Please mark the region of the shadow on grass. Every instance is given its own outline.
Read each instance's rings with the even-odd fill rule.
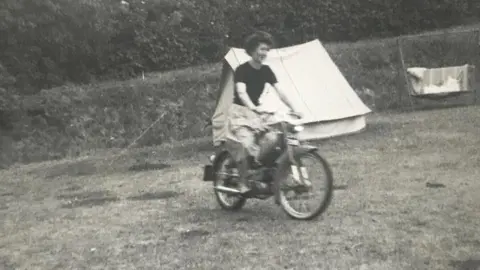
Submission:
[[[69,185],[63,189],[62,190],[62,191],[69,192],[78,191],[82,189],[82,187],[80,185],[76,184],[72,184],[70,185]]]
[[[127,200],[138,201],[157,200],[172,198],[180,196],[183,193],[179,193],[172,191],[162,191],[158,192],[149,192],[137,195],[127,197]]]
[[[17,265],[11,261],[8,257],[2,256],[0,258],[0,269],[10,270],[17,269]]]
[[[110,194],[108,191],[94,191],[90,192],[82,192],[67,194],[61,194],[56,196],[57,199],[62,200],[66,200],[67,202],[61,205],[61,208],[65,208],[70,209],[81,207],[87,207],[100,206],[110,202],[114,202],[119,200],[119,198]]]
[[[101,198],[88,198],[88,199],[72,201],[68,203],[62,205],[62,208],[72,209],[74,208],[83,207],[87,207],[100,206],[105,204],[109,202],[114,202],[119,200],[118,198],[114,197],[105,197]]]
[[[251,225],[266,222],[278,221],[282,219],[282,212],[277,208],[267,204],[266,205],[258,206],[245,207],[238,211],[227,211],[215,206],[212,208],[203,208],[205,207],[198,208],[182,209],[177,211],[176,215],[181,216],[185,216],[188,221],[189,222],[197,224],[207,224],[210,222],[214,222],[218,225],[237,224],[245,222]]]
[[[454,269],[463,270],[476,270],[480,269],[480,259],[475,260],[471,259],[472,260],[458,261],[450,261],[449,265],[456,268]]]
[[[131,171],[140,171],[159,170],[165,169],[171,167],[171,165],[162,163],[154,163],[144,162],[146,163],[136,164],[135,164],[129,167],[128,170]]]
[[[42,176],[46,179],[53,179],[64,176],[76,177],[92,175],[96,174],[98,170],[96,166],[94,161],[84,160],[82,161],[70,162],[66,163],[58,164],[45,168],[34,169],[28,173],[30,174],[34,174]]]
[[[205,230],[199,229],[196,229],[192,230],[182,231],[180,234],[181,238],[185,240],[188,239],[199,237],[207,236],[211,234],[211,232]]]
[[[335,190],[346,190],[348,189],[348,185],[334,185],[333,188]]]

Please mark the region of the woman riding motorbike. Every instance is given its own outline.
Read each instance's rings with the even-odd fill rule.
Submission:
[[[259,99],[265,88],[265,84],[269,83],[276,91],[281,100],[294,112],[300,117],[299,112],[288,99],[283,90],[279,85],[276,76],[270,67],[263,63],[270,49],[275,45],[272,36],[268,33],[262,31],[258,31],[251,35],[246,39],[244,49],[251,59],[237,67],[234,73],[234,81],[235,85],[234,100],[229,112],[229,122],[231,133],[242,146],[234,158],[238,165],[240,180],[239,190],[243,193],[250,191],[247,176],[249,168],[249,158],[258,165],[258,158],[263,144],[268,144],[269,141],[277,139],[272,133],[263,133],[269,127],[260,115],[264,112],[259,103]],[[260,134],[263,134],[262,138],[258,138]]]

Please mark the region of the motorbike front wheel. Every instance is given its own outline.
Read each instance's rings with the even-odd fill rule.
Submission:
[[[329,164],[323,157],[316,152],[299,153],[295,157],[298,164],[297,171],[297,175],[302,174],[307,180],[305,184],[299,184],[291,179],[294,173],[292,168],[289,169],[288,177],[280,184],[279,197],[282,208],[290,218],[301,220],[311,220],[317,217],[327,210],[333,196],[333,175]],[[312,191],[321,185],[321,198],[313,200],[315,205],[312,207],[305,204],[305,201],[308,200],[313,193]],[[300,206],[295,206],[296,202],[300,202]]]

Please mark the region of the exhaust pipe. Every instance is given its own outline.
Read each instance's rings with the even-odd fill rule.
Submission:
[[[233,195],[238,195],[242,193],[240,191],[236,189],[230,188],[223,186],[216,186],[213,188],[217,191]]]

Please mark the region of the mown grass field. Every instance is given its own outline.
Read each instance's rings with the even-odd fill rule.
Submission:
[[[478,134],[480,107],[469,107],[398,114],[375,114],[370,116],[368,129],[360,134],[319,143],[323,155],[331,162],[337,187],[332,204],[321,218],[312,222],[292,221],[270,201],[251,201],[238,213],[223,212],[216,204],[210,183],[201,182],[202,164],[207,161],[210,149],[208,140],[193,141],[189,144],[139,149],[119,155],[114,151],[100,153],[78,159],[39,163],[13,167],[0,172],[0,269],[7,269],[317,269],[475,269],[474,265],[480,266],[480,138]]]

